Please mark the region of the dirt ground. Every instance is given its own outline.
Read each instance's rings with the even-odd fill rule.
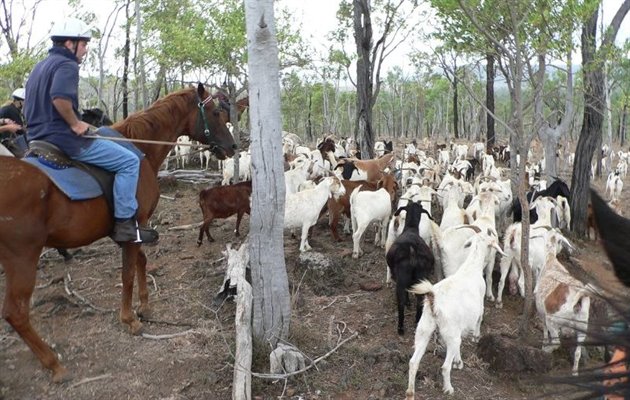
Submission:
[[[67,263],[54,251],[48,251],[41,258],[36,288],[32,301],[31,317],[35,327],[75,377],[65,384],[51,384],[49,372],[43,369],[32,353],[4,320],[0,324],[0,399],[231,399],[235,305],[230,300],[217,307],[212,301],[221,284],[226,263],[222,253],[227,243],[237,244],[242,241],[233,236],[235,217],[213,222],[211,231],[217,242],[196,246],[198,229],[172,230],[168,228],[199,222],[202,216],[197,203],[198,192],[206,185],[179,182],[162,185],[162,193],[174,200],[162,198],[152,221],[162,235],[158,246],[145,248],[150,262],[150,298],[153,314],[144,324],[144,332],[151,335],[181,335],[161,339],[133,336],[119,321],[121,251],[108,238],[76,251],[74,262]],[[306,267],[298,251],[299,241],[285,231],[285,246],[293,315],[289,341],[312,360],[328,353],[338,342],[359,333],[306,373],[285,380],[273,381],[254,378],[252,390],[254,399],[402,399],[407,385],[408,362],[413,350],[413,310],[407,312],[405,337],[396,334],[397,315],[393,288],[384,287],[375,291],[362,290],[365,283],[384,282],[386,264],[383,250],[374,246],[372,233],[366,233],[363,248],[366,254],[358,260],[351,259],[352,240],[347,234],[343,243],[334,243],[329,232],[326,218],[322,218],[314,230],[310,242],[314,251],[327,254],[335,264],[328,272]],[[455,393],[450,399],[501,399],[564,398],[553,394],[558,388],[540,383],[534,375],[496,374],[476,354],[474,344],[465,338],[462,350],[464,369],[451,372]],[[501,332],[515,336],[523,304],[522,298],[507,295],[504,299],[504,309],[497,309],[487,301],[481,334]],[[416,384],[416,399],[443,399],[440,369],[444,355],[431,344],[421,362]],[[611,267],[595,243],[576,241],[577,256],[596,275],[609,277]],[[568,374],[571,364],[567,352],[554,354],[554,374]],[[267,373],[266,355],[255,355],[254,372]],[[538,318],[532,317],[531,336],[543,339]],[[602,364],[601,353],[591,352],[587,365]],[[630,214],[627,190],[623,194],[626,216]],[[240,232],[247,234],[249,219],[245,216]],[[0,293],[4,293],[4,273],[0,271]],[[600,189],[606,182],[594,182]]]

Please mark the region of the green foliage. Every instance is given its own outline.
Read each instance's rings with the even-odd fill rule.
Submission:
[[[17,54],[15,54],[13,59],[5,63],[0,63],[0,98],[7,98],[15,88],[23,86],[25,83],[28,75],[34,66],[43,56],[43,52],[32,55],[22,51]],[[2,93],[6,91],[6,95]]]

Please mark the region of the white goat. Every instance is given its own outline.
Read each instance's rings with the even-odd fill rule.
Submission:
[[[623,182],[621,178],[618,173],[613,172],[608,175],[606,186],[606,193],[609,194],[609,199],[611,200],[616,199],[620,199],[620,195],[623,188]]]
[[[476,230],[480,228],[480,231],[491,239],[498,240],[495,224],[495,209],[499,203],[497,198],[493,193],[486,192],[477,196],[479,202],[481,211],[480,216],[470,225],[462,225],[449,228],[443,231],[433,229],[433,235],[434,255],[439,254],[435,259],[441,262],[444,275],[447,277],[454,274],[467,256],[469,251],[462,246],[470,236],[470,232],[467,228]],[[496,251],[491,248],[484,261],[486,278],[486,296],[489,300],[494,301],[494,297],[492,291],[492,273],[494,269]]]
[[[378,221],[380,224],[380,229],[376,232],[375,245],[384,247],[386,242],[387,226],[392,210],[392,203],[394,200],[396,189],[396,183],[392,175],[385,175],[378,184],[380,188],[375,191],[359,191],[361,186],[357,187],[350,195],[351,218],[353,231],[353,250],[352,257],[357,258],[363,253],[360,247],[362,236],[369,224],[373,221]]]
[[[297,158],[293,162],[294,168],[291,169],[285,172],[285,181],[286,195],[298,192],[299,185],[309,179],[312,172],[312,168],[313,162],[308,158],[302,156]]]
[[[246,151],[241,151],[239,159],[239,180],[243,181],[251,179],[251,171],[250,166],[251,162],[251,158],[250,154]],[[234,158],[229,158],[223,162],[223,176],[222,185],[229,185],[231,181],[234,177]]]
[[[496,307],[502,309],[502,296],[506,278],[509,272],[510,291],[513,293],[517,290],[515,286],[517,281],[519,293],[524,296],[524,276],[521,264],[521,246],[522,226],[520,221],[509,226],[506,230],[504,237],[503,247],[505,255],[501,258],[500,267],[501,275],[499,280]],[[546,230],[552,226],[551,219],[551,210],[556,208],[556,204],[548,197],[542,197],[536,199],[532,204],[532,208],[536,208],[538,219],[535,223],[530,226],[529,256],[528,261],[531,269],[535,284],[539,276],[540,270],[545,261],[545,244],[541,237],[541,233],[540,228]],[[534,241],[532,237],[539,237]]]
[[[456,180],[456,182],[448,186],[443,189],[443,196],[446,200],[442,217],[440,228],[444,230],[450,227],[468,223],[466,211],[460,208],[459,200],[461,199],[463,191],[460,184]]]
[[[407,400],[413,400],[415,395],[415,379],[419,364],[434,331],[437,327],[441,338],[446,346],[446,357],[442,366],[443,388],[444,393],[452,394],[454,390],[451,383],[450,375],[452,363],[458,369],[464,368],[460,350],[462,337],[472,332],[474,342],[478,341],[480,334],[480,327],[483,320],[485,283],[483,277],[484,261],[489,249],[495,249],[500,252],[496,239],[490,239],[485,235],[476,233],[464,243],[464,248],[469,249],[468,256],[457,272],[434,285],[427,281],[414,285],[409,291],[424,296],[424,311],[417,326],[414,343],[415,349],[409,363],[409,373],[408,388],[406,394]]]
[[[579,362],[581,355],[581,346],[586,336],[588,324],[590,305],[590,296],[592,292],[586,285],[569,274],[563,265],[556,259],[556,248],[562,244],[572,249],[571,245],[557,230],[550,230],[545,237],[547,256],[534,292],[537,310],[543,322],[543,333],[544,339],[543,350],[551,352],[560,346],[559,335],[562,329],[570,329],[575,331],[577,339],[572,370],[577,375]]]
[[[284,227],[292,229],[302,228],[300,247],[300,252],[309,251],[311,247],[308,242],[308,231],[310,227],[316,224],[322,209],[330,196],[338,197],[345,194],[345,189],[337,177],[332,176],[323,179],[314,189],[309,189],[287,195],[285,205],[285,216]]]
[[[179,143],[175,146],[176,162],[176,167],[181,166],[182,169],[184,169],[186,165],[190,160],[191,145],[190,147],[191,141],[190,137],[184,135],[177,138],[177,143]]]
[[[558,228],[565,230],[570,230],[571,222],[571,213],[570,206],[567,199],[564,196],[558,195],[556,199],[556,205],[555,209],[558,222]]]

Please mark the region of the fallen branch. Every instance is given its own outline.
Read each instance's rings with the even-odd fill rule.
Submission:
[[[89,301],[85,298],[69,287],[70,283],[72,279],[69,272],[64,280],[64,285],[66,293],[71,296],[76,297],[80,302],[89,307],[97,311],[106,313],[113,312],[116,310],[110,310],[101,308],[94,305]]]
[[[64,279],[63,275],[52,278],[52,279],[47,282],[47,283],[39,285],[34,288],[39,289],[45,288],[52,285],[63,281]]]
[[[300,370],[285,374],[267,374],[257,373],[251,372],[252,376],[265,379],[271,379],[275,380],[284,379],[305,372],[315,366],[319,362],[325,359],[335,352],[337,349],[350,340],[358,336],[358,332],[354,332],[351,336],[342,341],[336,346],[326,354],[314,360],[312,364]]]
[[[104,374],[97,376],[83,379],[69,386],[70,390],[71,389],[81,385],[99,380],[111,378],[111,374]]]
[[[144,322],[146,322],[156,324],[161,324],[171,326],[185,326],[190,327],[194,326],[194,324],[189,322],[175,322],[160,320],[151,319],[145,318],[140,319]]]
[[[152,274],[148,274],[148,272],[146,275],[151,278],[152,282],[154,286],[154,291],[157,292],[159,291],[156,281]]]
[[[194,329],[190,329],[185,331],[177,333],[172,334],[158,335],[153,335],[144,333],[141,335],[143,338],[155,340],[170,339],[172,338],[186,335],[190,333],[194,333],[195,331]]]
[[[190,224],[177,226],[171,227],[166,230],[170,231],[174,231],[185,230],[196,228],[200,228],[203,223],[204,222],[200,222],[198,223]]]
[[[160,198],[161,198],[174,201],[175,199],[175,197],[165,196],[167,195],[160,194]]]

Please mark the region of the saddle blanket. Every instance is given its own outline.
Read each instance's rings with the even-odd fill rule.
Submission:
[[[72,167],[59,169],[53,167],[43,162],[37,157],[26,157],[21,160],[35,166],[44,172],[62,192],[68,196],[72,200],[85,200],[95,198],[104,194],[97,180],[85,171],[76,167]]]
[[[102,187],[98,180],[92,175],[83,169],[76,167],[64,167],[60,168],[50,164],[38,157],[28,157],[21,159],[35,166],[44,172],[55,184],[58,188],[72,200],[85,200],[95,198],[104,194]],[[119,132],[109,127],[101,127],[96,132],[98,135],[106,137],[123,137]],[[144,155],[136,146],[128,142],[115,142],[133,152],[141,161]],[[108,188],[107,198],[111,197],[111,183]],[[99,169],[94,166],[90,166],[91,169]]]

